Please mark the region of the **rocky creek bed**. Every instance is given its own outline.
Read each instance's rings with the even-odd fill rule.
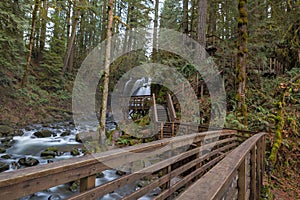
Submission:
[[[3,173],[15,170],[22,168],[45,164],[75,157],[84,156],[86,152],[84,146],[76,135],[81,132],[92,130],[95,131],[97,126],[88,125],[87,127],[76,128],[72,122],[63,122],[65,123],[47,124],[37,124],[28,126],[21,128],[13,128],[8,125],[0,125],[0,172]],[[21,198],[21,200],[57,200],[64,199],[77,193],[78,193],[78,181],[58,186]],[[114,200],[122,199],[122,196],[128,193],[136,190],[146,184],[145,181],[137,181],[137,182],[127,186],[113,193],[108,194],[98,199],[105,200]],[[96,183],[97,186],[116,179],[125,174],[117,170],[107,170],[97,175]],[[143,200],[152,199],[150,197],[159,193],[159,187],[150,194],[150,195],[139,198]],[[114,123],[111,122],[110,129],[115,129]]]

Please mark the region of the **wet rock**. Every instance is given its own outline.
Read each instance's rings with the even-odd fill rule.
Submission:
[[[61,200],[62,198],[58,195],[55,194],[50,196],[49,195],[48,200]]]
[[[9,136],[10,137],[7,137],[1,140],[1,143],[5,143],[10,141],[13,140],[13,137]]]
[[[2,155],[1,158],[4,159],[11,159],[11,155],[5,154],[7,155]]]
[[[75,192],[79,191],[79,181],[73,181],[75,182],[71,182],[70,188],[69,186],[70,191]]]
[[[76,134],[75,139],[76,142],[82,143],[82,141],[79,135],[80,134]]]
[[[41,153],[41,157],[52,158],[53,158],[58,155],[58,148],[56,147],[49,147],[42,152]]]
[[[2,143],[4,148],[8,148],[12,147],[15,142],[14,140],[9,140],[11,141],[4,142]]]
[[[29,131],[34,130],[30,127],[25,127],[25,131]]]
[[[19,159],[18,163],[23,166],[28,166],[26,167],[34,166],[39,164],[39,161],[37,159],[30,157],[26,157],[28,158],[23,158]]]
[[[103,172],[99,173],[96,174],[96,178],[103,178],[105,176]]]
[[[47,130],[40,130],[42,131],[38,131],[33,134],[35,136],[38,138],[44,138],[54,136],[56,136],[56,134],[51,131]]]
[[[21,136],[25,133],[21,130],[19,129],[17,130],[15,130],[14,133],[15,136]]]
[[[2,147],[0,147],[0,153],[5,153],[6,151],[6,149]]]
[[[0,136],[7,136],[15,134],[14,133],[14,129],[7,125],[0,125]]]
[[[19,169],[20,168],[20,164],[16,162],[13,161],[11,164],[11,168],[15,170],[15,169]]]
[[[6,163],[0,162],[0,173],[9,169],[9,165]]]
[[[117,170],[116,172],[116,176],[117,175],[121,176],[126,175],[126,172],[119,170]]]
[[[137,185],[137,186],[141,188],[146,186],[149,185],[150,182],[148,181],[146,181],[142,180],[144,181],[139,181]]]
[[[53,158],[58,154],[56,152],[52,151],[44,151],[42,152],[41,152],[40,156],[43,157],[49,158]]]
[[[80,153],[78,149],[75,148],[70,152],[72,156],[76,156],[80,155]]]
[[[64,131],[63,134],[62,132],[60,136],[63,137],[71,135],[71,131],[69,129],[68,131]]]

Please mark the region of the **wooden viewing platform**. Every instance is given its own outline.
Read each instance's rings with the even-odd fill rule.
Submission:
[[[149,180],[149,184],[129,194],[124,195],[122,199],[137,199],[147,194],[156,188],[160,188],[161,192],[152,199],[207,199],[221,199],[225,196],[233,196],[239,199],[257,199],[261,190],[262,176],[264,169],[264,158],[265,142],[264,133],[260,133],[253,136],[240,145],[246,136],[235,131],[225,130],[213,131],[179,136],[172,138],[168,138],[153,142],[125,148],[112,150],[101,153],[56,162],[45,165],[41,165],[9,172],[0,173],[0,199],[17,199],[46,189],[73,181],[80,180],[80,193],[76,194],[69,198],[78,200],[95,199],[125,186],[136,182],[145,178]],[[131,166],[136,166],[137,162],[141,168],[133,170],[117,179],[96,187],[96,174],[108,169],[117,168],[124,165]],[[146,159],[152,160],[154,162],[142,162]],[[150,153],[147,158],[148,152],[152,152],[156,150],[156,154]],[[150,159],[154,157],[159,159]]]

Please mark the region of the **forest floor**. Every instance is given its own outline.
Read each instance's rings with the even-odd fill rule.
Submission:
[[[25,90],[19,90],[19,91],[8,88],[0,88],[0,92],[1,96],[0,101],[0,123],[18,127],[39,123],[51,123],[55,122],[71,120],[71,99],[69,98],[62,100],[57,96],[50,96],[50,95],[46,97],[41,95],[37,92],[29,92]]]
[[[273,180],[270,182],[272,183],[271,194],[273,195],[273,199],[276,200],[296,200],[300,199],[300,179],[299,170],[298,172],[294,171],[290,171],[290,177],[283,177],[279,178],[277,177],[273,177]]]

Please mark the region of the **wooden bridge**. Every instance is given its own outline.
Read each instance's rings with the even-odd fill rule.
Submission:
[[[96,199],[130,184],[134,184],[141,180],[148,180],[147,184],[142,187],[122,195],[122,199],[137,199],[158,188],[160,192],[151,199],[201,199],[205,200],[214,199],[259,199],[262,183],[264,169],[265,133],[258,133],[246,140],[248,134],[227,130],[219,130],[209,132],[197,133],[169,138],[125,148],[112,150],[101,153],[70,159],[9,172],[0,173],[0,199],[7,200],[20,198],[46,189],[73,181],[80,180],[80,191],[67,199]],[[96,186],[96,174],[108,169],[115,169],[125,165],[130,169],[126,175],[112,181]]]

